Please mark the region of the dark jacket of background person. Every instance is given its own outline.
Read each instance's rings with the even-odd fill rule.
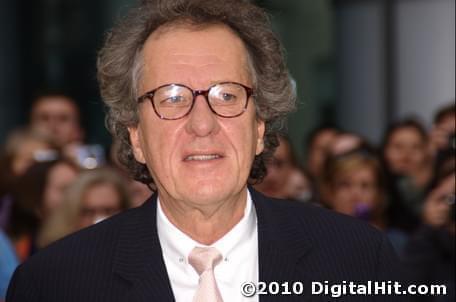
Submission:
[[[19,302],[44,301],[48,302],[95,301],[158,301],[162,302],[173,301],[173,295],[163,258],[156,227],[156,194],[142,206],[123,213],[60,241],[43,250],[20,267],[15,273],[7,295],[7,302]],[[260,296],[260,301],[329,301],[331,296],[310,296],[311,281],[340,283],[344,280],[362,281],[373,280],[397,280],[398,263],[390,244],[380,232],[357,220],[306,204],[271,199],[251,190],[258,218],[259,266],[259,280],[267,282],[304,282],[304,295],[276,295]],[[358,297],[344,296],[342,301],[385,301],[385,297],[378,296]],[[403,300],[404,296],[394,297],[387,296],[387,301]]]
[[[431,296],[416,297],[416,301],[430,301],[434,302],[443,301],[455,301],[455,236],[446,229],[439,229],[428,226],[422,226],[416,234],[411,239],[406,247],[405,256],[404,258],[410,271],[411,278],[417,284],[440,284],[447,285],[447,289],[448,295],[435,297]]]

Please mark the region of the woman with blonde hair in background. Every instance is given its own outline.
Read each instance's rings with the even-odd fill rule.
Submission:
[[[373,151],[364,148],[360,148],[349,152],[331,157],[327,161],[325,169],[325,188],[329,195],[329,206],[337,212],[352,216],[360,219],[385,232],[399,255],[401,255],[407,240],[406,234],[394,228],[390,228],[388,218],[386,214],[387,204],[387,195],[383,170],[379,160]]]
[[[125,179],[114,169],[105,167],[93,170],[88,170],[80,174],[80,176],[67,191],[64,200],[61,205],[53,214],[44,225],[39,235],[38,241],[39,247],[45,247],[51,243],[83,228],[99,222],[124,210],[130,208],[131,202],[125,182]]]

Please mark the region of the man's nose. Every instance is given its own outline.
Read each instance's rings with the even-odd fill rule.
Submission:
[[[203,95],[199,95],[196,99],[192,110],[189,115],[189,119],[187,123],[187,130],[189,133],[193,133],[198,136],[206,136],[218,130],[219,126],[216,114],[211,110],[207,101]]]

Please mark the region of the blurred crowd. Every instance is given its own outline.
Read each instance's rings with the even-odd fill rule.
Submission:
[[[21,128],[16,129],[10,134],[2,148],[0,156],[0,302],[6,295],[7,285],[16,266],[41,249],[53,242],[76,231],[101,221],[106,218],[129,208],[140,205],[151,195],[153,189],[139,182],[132,180],[116,159],[116,143],[108,150],[97,144],[89,145],[84,142],[85,132],[81,125],[79,109],[76,102],[70,97],[58,92],[49,92],[36,97],[31,107],[28,124]]]
[[[417,282],[454,285],[455,237],[455,105],[451,104],[436,111],[431,129],[427,129],[416,119],[399,120],[386,129],[381,146],[375,146],[359,135],[331,126],[323,126],[314,130],[304,142],[302,150],[306,162],[300,162],[285,133],[277,138],[280,144],[273,157],[267,164],[268,173],[263,182],[254,185],[255,189],[269,196],[310,203],[361,219],[385,233]],[[27,125],[12,132],[1,150],[0,161],[0,300],[5,297],[7,284],[15,267],[42,248],[63,237],[129,208],[138,206],[152,194],[154,188],[132,180],[116,158],[116,141],[108,151],[100,145],[89,145],[84,142],[85,132],[80,123],[80,114],[77,104],[72,98],[60,93],[46,93],[36,98],[32,106]]]
[[[432,128],[428,130],[416,119],[410,118],[397,121],[388,127],[379,146],[373,145],[360,135],[342,130],[332,126],[323,126],[314,130],[305,142],[306,160],[303,164],[298,161],[289,140],[285,135],[279,137],[280,144],[271,161],[267,164],[268,174],[263,182],[256,185],[256,189],[270,196],[312,203],[364,221],[385,233],[394,248],[406,267],[408,281],[418,284],[441,284],[447,286],[448,295],[444,297],[423,296],[412,301],[455,301],[455,185],[456,143],[455,138],[456,120],[455,103],[437,109],[433,121]]]

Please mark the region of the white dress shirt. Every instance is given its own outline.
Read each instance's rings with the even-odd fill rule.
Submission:
[[[211,246],[217,248],[224,258],[214,269],[215,278],[222,297],[225,302],[235,301],[258,302],[258,297],[246,298],[241,295],[241,284],[248,281],[258,283],[258,249],[257,218],[250,194],[247,189],[247,199],[243,217],[229,232]],[[198,286],[199,275],[188,262],[188,255],[195,246],[207,247],[195,241],[181,231],[169,221],[161,207],[159,198],[157,198],[157,229],[165,263],[176,302],[191,302]]]

